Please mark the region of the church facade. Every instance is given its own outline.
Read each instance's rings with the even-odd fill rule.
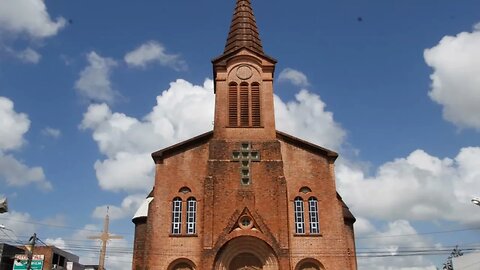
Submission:
[[[338,155],[334,152],[276,130],[274,117],[273,82],[276,61],[264,53],[251,5],[250,0],[237,0],[235,9],[224,53],[213,60],[215,99],[214,130],[151,154],[156,165],[155,185],[152,191],[133,219],[135,230],[133,270],[175,270],[186,269],[209,270],[265,269],[270,270],[357,270],[353,226],[355,219],[336,190],[335,182],[334,163]]]

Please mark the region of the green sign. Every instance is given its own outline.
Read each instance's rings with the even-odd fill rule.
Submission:
[[[21,255],[17,255],[15,259],[14,264],[13,270],[26,270],[28,265],[28,259]],[[43,263],[44,259],[43,255],[34,255],[34,256],[31,263],[31,270],[42,270],[43,268]]]

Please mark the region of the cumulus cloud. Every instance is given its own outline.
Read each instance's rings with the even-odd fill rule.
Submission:
[[[28,48],[24,50],[17,53],[16,56],[19,59],[24,62],[29,63],[37,64],[40,60],[41,59],[41,55],[37,52],[34,50],[30,48]]]
[[[333,113],[325,110],[326,105],[318,95],[311,93],[306,90],[302,90],[294,96],[296,100],[292,101],[284,102],[277,96],[275,96],[275,112],[277,129],[281,130],[324,147],[329,148],[334,150],[338,150],[345,139],[346,135],[346,131],[334,120]]]
[[[480,30],[478,24],[474,28],[473,32],[464,32],[460,33],[455,36],[444,36],[439,43],[432,48],[425,50],[424,55],[425,60],[428,65],[433,68],[433,73],[430,77],[432,81],[431,88],[429,95],[431,99],[439,104],[443,107],[443,118],[461,128],[473,128],[480,132],[480,105],[480,75],[480,49]]]
[[[45,136],[51,137],[57,139],[55,138],[59,138],[61,135],[61,131],[57,129],[49,127],[47,127],[42,130],[42,134]]]
[[[176,70],[185,70],[187,67],[186,63],[179,55],[166,53],[166,49],[165,46],[155,41],[149,41],[130,52],[125,55],[124,60],[129,66],[145,68],[148,64],[157,63],[163,66],[167,66]]]
[[[38,52],[33,49],[29,47],[23,50],[18,51],[10,47],[5,47],[3,48],[8,54],[25,63],[29,63],[36,64],[41,60],[41,56]]]
[[[80,78],[75,82],[75,88],[81,96],[91,101],[112,103],[118,94],[113,90],[110,79],[111,71],[117,65],[116,61],[110,58],[105,58],[92,51],[87,55],[88,65],[80,74]]]
[[[66,249],[67,247],[66,242],[61,238],[47,238],[45,241],[46,244],[49,245],[54,246],[61,249]]]
[[[355,241],[358,248],[357,252],[360,256],[358,258],[359,269],[386,270],[436,270],[435,265],[424,256],[398,256],[409,254],[417,250],[429,250],[438,248],[439,246],[428,239],[418,234],[418,233],[407,220],[396,220],[388,223],[384,228],[377,228],[369,223],[368,225],[369,231],[367,236],[363,237],[361,231],[356,230],[356,234],[361,236]],[[362,223],[369,222],[364,219],[358,220]],[[358,228],[357,223],[354,228]],[[366,226],[364,224],[359,226]]]
[[[12,211],[2,214],[2,225],[6,227],[2,231],[6,233],[1,238],[7,237],[7,242],[17,245],[19,241],[23,241],[23,239],[19,239],[19,236],[31,235],[38,230],[37,225],[33,224],[31,214]]]
[[[101,153],[105,155],[107,159],[96,161],[95,168],[99,184],[103,189],[114,191],[125,190],[129,191],[142,190],[148,191],[153,181],[153,163],[150,157],[150,153],[212,129],[214,102],[213,81],[208,79],[201,87],[180,79],[170,84],[170,88],[164,91],[157,98],[157,104],[150,113],[141,119],[134,118],[121,113],[113,113],[107,104],[91,104],[84,115],[80,128],[84,130],[91,130],[93,138],[97,143]],[[279,129],[299,137],[333,149],[338,149],[345,138],[345,132],[338,123],[334,121],[332,113],[325,110],[325,105],[318,95],[302,90],[296,95],[296,100],[285,103],[280,98],[275,97],[276,116]]]
[[[95,167],[100,186],[104,189],[114,191],[124,190],[131,191],[139,190],[148,191],[153,185],[153,171],[154,165],[150,157],[150,153],[170,145],[210,130],[212,125],[214,101],[212,80],[206,80],[203,86],[194,85],[184,80],[178,80],[170,84],[170,88],[164,91],[157,98],[157,104],[147,116],[140,120],[121,113],[113,113],[106,104],[91,104],[84,116],[80,128],[84,130],[92,130],[93,138],[97,143],[101,153],[105,155],[108,159],[96,161]]]
[[[133,195],[128,195],[122,202],[120,206],[113,206],[105,205],[97,207],[92,214],[94,218],[100,219],[104,219],[106,212],[107,207],[109,207],[109,214],[110,220],[115,220],[125,218],[131,218],[145,200],[145,194],[137,194]]]
[[[0,138],[2,138],[0,141],[0,152],[8,150],[16,149],[22,146],[24,142],[23,136],[28,130],[30,126],[30,121],[27,115],[23,113],[19,113],[15,112],[14,107],[14,103],[9,99],[5,97],[0,97]]]
[[[24,34],[33,38],[44,38],[56,35],[66,24],[66,20],[62,17],[52,20],[48,12],[44,0],[6,0],[4,1],[0,1],[0,33],[3,32],[14,34]]]
[[[280,72],[278,79],[280,81],[287,81],[297,86],[304,87],[309,86],[309,82],[307,77],[305,74],[300,71],[290,68],[286,68]]]
[[[23,136],[28,130],[30,126],[30,121],[25,113],[17,113],[14,109],[14,103],[9,99],[4,97],[0,97],[0,138],[2,138],[0,141],[0,180],[4,180],[9,186],[25,186],[31,184],[35,184],[42,189],[49,190],[52,188],[50,183],[46,179],[42,167],[36,167],[30,168],[22,162],[17,160],[14,156],[6,152],[10,150],[15,150],[21,147],[25,141]]]
[[[480,147],[468,147],[461,149],[457,156],[453,158],[439,158],[431,155],[422,150],[417,150],[404,158],[399,158],[381,165],[373,176],[367,176],[363,170],[345,162],[337,164],[337,182],[341,193],[354,213],[369,218],[374,218],[386,220],[404,219],[411,220],[443,220],[470,223],[479,222],[478,210],[470,202],[472,191],[480,190]]]
[[[76,255],[80,257],[80,263],[86,265],[93,265],[98,264],[98,256],[101,246],[101,240],[93,240],[90,238],[99,236],[102,231],[101,227],[93,224],[87,224],[81,229],[74,232],[71,236],[54,238],[49,238],[44,241],[48,244],[52,244]],[[124,239],[113,239],[108,242],[107,256],[105,260],[105,268],[110,269],[127,270],[131,269],[132,254],[133,244]],[[78,249],[79,245],[84,248]]]
[[[8,186],[21,187],[33,184],[37,185],[41,189],[47,191],[52,189],[51,183],[47,181],[43,169],[40,167],[29,167],[23,163],[19,161],[12,156],[7,154],[0,153],[0,179],[4,179]]]

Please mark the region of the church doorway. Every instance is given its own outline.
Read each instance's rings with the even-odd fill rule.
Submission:
[[[272,248],[266,243],[264,241],[254,237],[248,236],[243,236],[241,237],[235,238],[226,243],[220,250],[216,257],[214,270],[278,270],[278,260]]]
[[[241,253],[234,258],[230,264],[229,268],[227,269],[232,270],[254,270],[263,269],[263,264],[254,254],[248,253]]]

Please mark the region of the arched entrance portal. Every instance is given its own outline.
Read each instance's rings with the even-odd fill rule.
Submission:
[[[266,243],[258,238],[247,236],[244,236],[235,238],[226,243],[220,250],[216,257],[215,266],[214,270],[260,270],[258,269],[267,270],[278,270],[278,260],[272,248]]]

